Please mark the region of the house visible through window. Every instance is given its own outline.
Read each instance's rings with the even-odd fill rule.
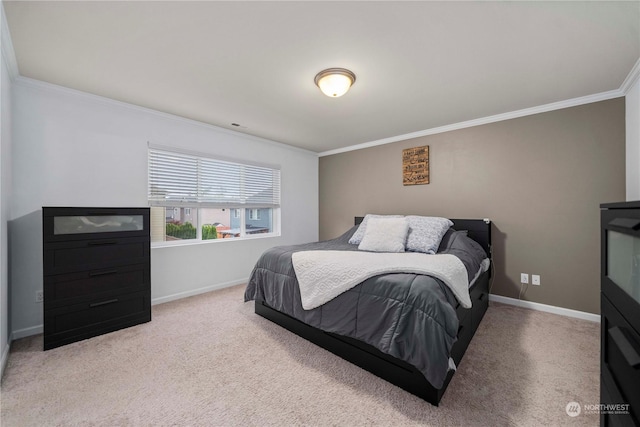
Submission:
[[[149,185],[148,198],[151,209],[151,242],[183,242],[219,239],[242,238],[260,235],[279,235],[280,201],[280,172],[278,168],[233,162],[190,153],[185,153],[149,147]]]

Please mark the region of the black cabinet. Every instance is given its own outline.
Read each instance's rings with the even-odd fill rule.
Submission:
[[[640,426],[640,202],[621,203],[601,205],[601,239],[602,245],[601,280],[601,426]]]
[[[149,208],[77,208],[43,207],[44,324],[44,350],[50,349],[105,333],[146,322],[151,321]]]

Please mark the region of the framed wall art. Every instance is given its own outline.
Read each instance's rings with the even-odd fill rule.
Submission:
[[[409,148],[403,150],[403,186],[429,184],[429,146],[423,146],[419,147]]]

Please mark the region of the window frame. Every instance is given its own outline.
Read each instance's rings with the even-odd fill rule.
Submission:
[[[168,241],[152,241],[151,246],[155,248],[199,244],[203,244],[276,237],[281,236],[281,201],[280,196],[281,188],[280,167],[223,158],[203,153],[198,153],[149,144],[148,153],[148,168],[147,181],[148,191],[148,203],[151,208],[165,208],[165,221],[164,225],[166,228],[166,211],[172,207],[174,217],[176,209],[184,208],[185,216],[188,209],[195,209],[196,235],[195,239],[184,239]],[[151,180],[151,158],[153,150],[162,152],[168,155],[173,154],[180,156],[190,156],[211,161],[227,162],[247,167],[249,170],[253,167],[273,169],[274,177],[272,192],[276,201],[272,204],[256,204],[247,199],[244,203],[223,204],[209,203],[198,203],[193,201],[177,204],[175,199],[163,203],[152,199]],[[230,217],[238,218],[240,223],[240,236],[231,238],[202,239],[202,209],[230,209]],[[271,209],[271,231],[266,233],[247,234],[246,223],[250,215],[246,210],[255,209],[257,213],[257,220],[260,220],[260,209]],[[244,188],[246,180],[242,174],[240,185]],[[166,240],[166,230],[164,234]]]

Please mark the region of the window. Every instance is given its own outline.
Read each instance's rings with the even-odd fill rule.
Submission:
[[[249,219],[252,220],[260,220],[260,210],[258,209],[250,209],[249,212]]]
[[[150,146],[149,151],[149,185],[148,198],[151,209],[151,242],[194,241],[250,237],[263,234],[279,236],[280,172],[278,168],[233,162],[190,153],[175,152]]]

